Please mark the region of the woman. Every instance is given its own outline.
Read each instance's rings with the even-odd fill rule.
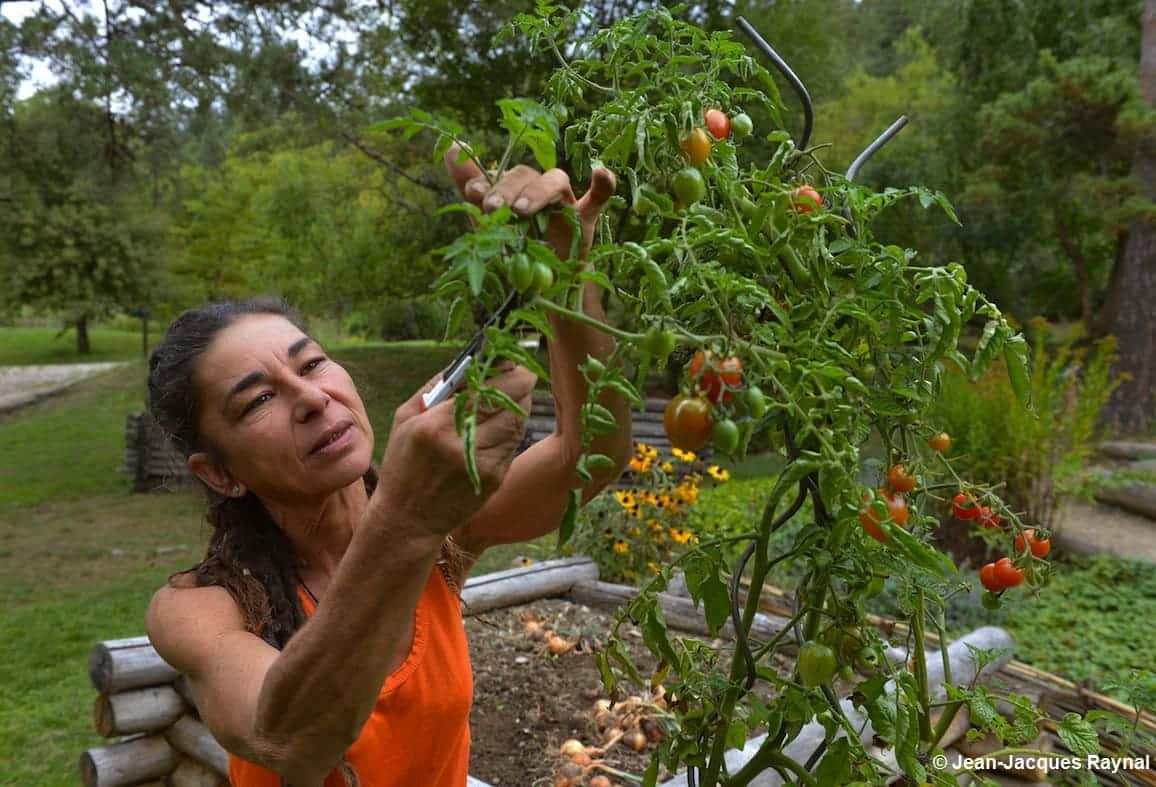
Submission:
[[[532,539],[558,527],[582,447],[577,413],[587,389],[577,366],[590,354],[605,360],[614,344],[606,335],[571,321],[551,318],[556,335],[549,352],[558,430],[516,457],[525,421],[502,409],[478,412],[477,461],[484,492],[477,496],[467,476],[450,400],[423,411],[421,397],[435,379],[397,409],[379,470],[372,468],[373,431],[351,377],[276,302],[256,301],[243,304],[215,304],[180,315],[150,359],[150,408],[210,493],[209,521],[214,529],[205,560],[158,591],[147,612],[147,631],[158,652],[188,678],[206,725],[229,752],[232,785],[461,787],[467,778],[472,680],[457,594],[473,560],[489,545]],[[561,201],[576,206],[583,231],[581,254],[589,250],[594,223],[615,187],[612,173],[597,170],[588,194],[576,201],[565,173],[516,167],[491,188],[472,163],[458,163],[456,147],[445,158],[460,192],[488,212],[505,203],[526,217]],[[631,453],[629,405],[617,395],[603,400],[618,416],[621,431],[598,440],[593,449],[614,456],[618,466],[585,486],[583,503],[620,474]],[[508,362],[490,382],[529,411],[535,375]],[[554,215],[546,236],[563,257],[570,249],[568,222]],[[602,319],[598,291],[587,284],[585,311]]]

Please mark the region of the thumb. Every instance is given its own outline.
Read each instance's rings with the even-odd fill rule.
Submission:
[[[613,172],[603,167],[599,167],[593,170],[590,188],[577,203],[576,207],[581,217],[588,220],[598,218],[610,198],[614,195],[616,188],[616,178]]]

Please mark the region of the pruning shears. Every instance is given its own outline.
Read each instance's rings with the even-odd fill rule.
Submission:
[[[431,408],[453,395],[460,387],[467,370],[484,348],[485,330],[498,322],[516,308],[519,301],[517,291],[511,291],[502,304],[492,313],[463,350],[445,371],[440,381],[428,392],[422,395],[422,411]]]

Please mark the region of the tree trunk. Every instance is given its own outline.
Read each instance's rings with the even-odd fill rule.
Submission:
[[[89,354],[91,350],[88,331],[88,314],[82,314],[76,321],[77,347],[78,354],[85,355]]]
[[[1129,229],[1117,282],[1119,290],[1115,293],[1116,313],[1108,329],[1119,340],[1119,361],[1117,371],[1131,375],[1117,389],[1106,410],[1105,418],[1115,429],[1123,431],[1146,431],[1156,420],[1156,265],[1156,227],[1148,220],[1140,218],[1133,221]],[[1156,107],[1156,0],[1145,0],[1142,21],[1142,40],[1140,64],[1140,79],[1146,103]],[[1136,153],[1134,172],[1143,197],[1156,200],[1156,140],[1149,138],[1143,141]]]

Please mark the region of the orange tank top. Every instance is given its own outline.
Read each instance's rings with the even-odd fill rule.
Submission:
[[[413,646],[407,658],[384,682],[375,707],[354,744],[346,752],[346,757],[357,773],[362,787],[465,787],[467,780],[470,741],[469,716],[473,691],[471,666],[458,596],[451,590],[438,566],[434,566],[416,608]],[[229,774],[232,787],[282,787],[279,775],[230,754]],[[344,781],[339,770],[333,770],[324,782],[324,787],[343,787]],[[307,617],[316,609],[309,596],[299,590]]]

